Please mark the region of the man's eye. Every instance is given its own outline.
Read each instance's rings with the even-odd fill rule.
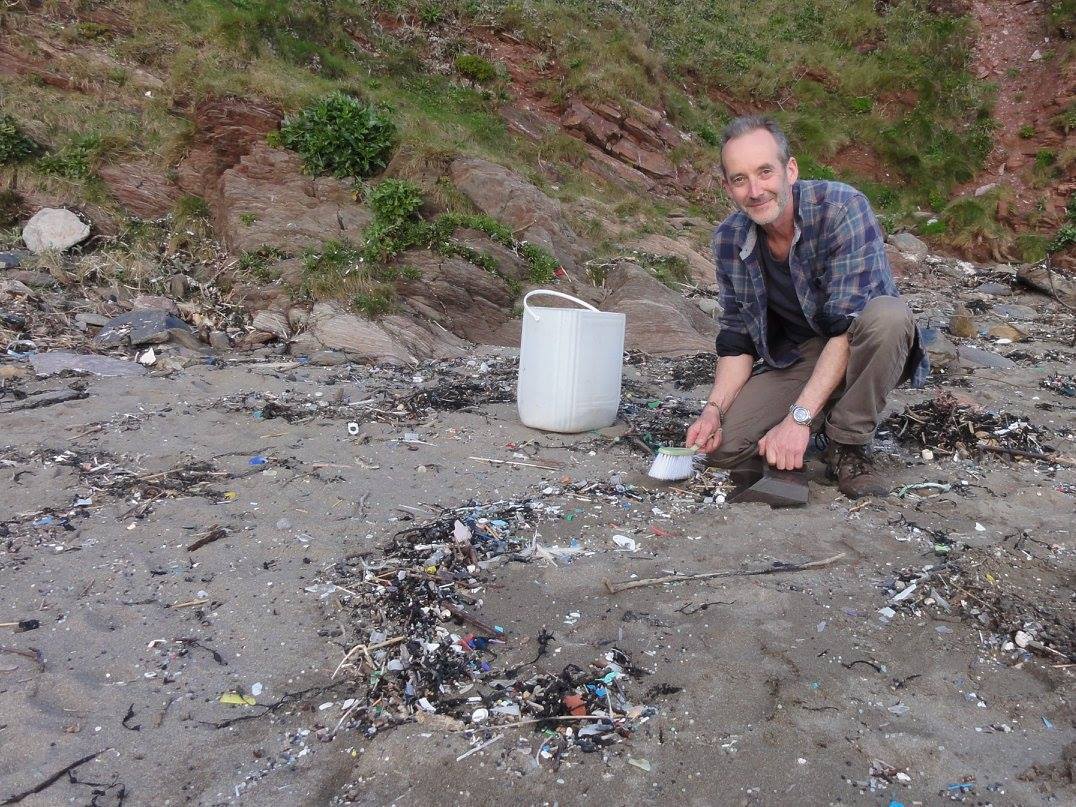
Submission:
[[[734,185],[739,186],[743,185],[745,181],[745,178],[741,176],[736,176],[732,181]]]
[[[766,168],[761,170],[760,174],[763,176],[767,176],[771,174],[772,173],[772,169]]]

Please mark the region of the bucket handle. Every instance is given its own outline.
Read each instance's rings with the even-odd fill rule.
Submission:
[[[576,303],[592,311],[600,311],[597,308],[582,300],[559,291],[536,289],[526,294],[523,300],[524,310],[533,317],[536,321],[540,321],[539,315],[535,313],[534,308],[527,305],[528,299],[535,295],[546,295],[560,297]]]

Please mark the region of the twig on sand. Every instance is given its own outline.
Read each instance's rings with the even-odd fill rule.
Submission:
[[[503,738],[504,734],[499,734],[475,747],[474,747],[460,755],[455,760],[459,762],[475,753],[479,752]]]
[[[993,453],[1006,455],[1018,458],[1022,458],[1038,460],[1049,463],[1068,465],[1076,465],[1076,461],[1059,454],[1049,454],[1042,452],[1034,452],[1002,446],[996,446],[980,443],[976,446],[981,450]]]
[[[531,463],[512,461],[502,460],[480,457],[468,457],[472,460],[485,462],[493,464],[535,468],[553,471],[560,470],[559,468]]]
[[[802,571],[827,566],[844,557],[846,553],[841,553],[826,559],[799,564],[774,566],[753,570],[727,570],[684,575],[669,575],[653,578],[647,578],[617,583],[612,583],[607,579],[603,579],[603,584],[608,594],[612,595],[628,589],[658,585],[666,583],[708,579],[723,577],[756,576]]]
[[[69,772],[94,759],[109,749],[102,750],[88,755],[70,764],[53,774],[37,785],[31,788],[16,794],[8,798],[2,802],[0,804],[7,805],[18,803],[27,797],[42,792],[53,784]]]

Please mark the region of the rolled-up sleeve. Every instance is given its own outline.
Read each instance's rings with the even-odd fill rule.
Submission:
[[[833,224],[823,277],[824,299],[818,323],[824,335],[832,337],[843,334],[872,298],[889,294],[890,272],[881,229],[865,197],[857,193],[850,199]]]

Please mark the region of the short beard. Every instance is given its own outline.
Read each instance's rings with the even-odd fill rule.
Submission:
[[[765,226],[771,224],[780,218],[792,200],[792,190],[791,183],[785,182],[783,189],[775,196],[776,206],[776,211],[771,215],[763,219],[756,218],[746,206],[740,208],[756,225]]]

